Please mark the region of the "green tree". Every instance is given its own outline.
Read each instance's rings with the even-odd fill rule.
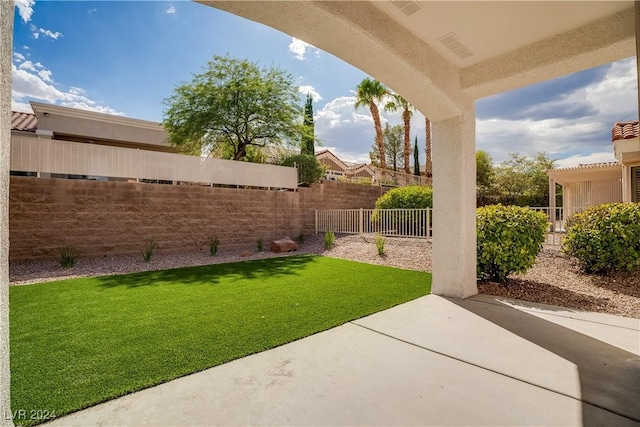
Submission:
[[[404,171],[406,174],[410,174],[410,160],[409,160],[411,151],[410,138],[410,129],[413,106],[405,99],[397,94],[391,94],[391,99],[385,106],[385,111],[394,112],[402,108],[402,115],[404,130],[403,160],[404,167]]]
[[[293,166],[297,167],[299,184],[306,186],[319,181],[326,175],[326,168],[317,160],[316,155],[300,154],[286,159],[282,162],[282,166]]]
[[[403,154],[402,143],[403,145],[402,135],[403,131],[402,126],[398,125],[390,126],[387,122],[383,131],[383,136],[384,152],[386,159],[386,165],[396,171],[403,166]],[[369,155],[373,165],[380,167],[380,162],[379,151],[377,148],[377,143],[374,143]]]
[[[420,176],[420,171],[419,154],[418,143],[417,134],[415,137],[413,152],[414,160],[414,175],[419,176]]]
[[[555,161],[548,158],[547,153],[539,153],[530,158],[516,153],[511,153],[509,158],[498,167],[494,168],[495,174],[495,186],[497,194],[501,197],[504,203],[515,204],[523,206],[547,206],[549,202],[548,181],[548,171],[553,169]]]
[[[166,99],[162,123],[169,135],[170,144],[192,154],[209,154],[224,146],[232,147],[234,161],[246,157],[250,146],[262,147],[295,144],[306,131],[300,120],[302,110],[298,104],[299,95],[292,76],[279,68],[271,67],[260,67],[257,63],[244,59],[237,59],[226,56],[214,56],[201,73],[194,75],[193,81],[176,86],[172,96]]]
[[[303,125],[306,132],[302,136],[301,154],[315,155],[315,150],[314,146],[315,138],[314,128],[313,109],[313,99],[311,94],[307,94],[307,98],[305,103],[304,110]]]
[[[388,89],[380,82],[366,77],[356,88],[356,97],[355,108],[365,107],[366,105],[369,109],[374,123],[376,138],[376,143],[378,150],[379,165],[382,169],[386,169],[386,163],[384,141],[379,111],[376,102],[381,102],[388,93]]]
[[[494,172],[493,162],[490,156],[486,151],[478,150],[476,153],[476,167],[477,189],[478,197],[482,200],[491,194],[493,188]]]

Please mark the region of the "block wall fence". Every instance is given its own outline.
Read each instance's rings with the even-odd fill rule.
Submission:
[[[10,181],[9,208],[10,262],[50,258],[57,248],[64,244],[72,244],[80,249],[83,256],[104,256],[124,254],[141,254],[146,242],[153,237],[159,244],[158,253],[169,253],[208,250],[208,237],[216,234],[220,240],[219,252],[254,250],[258,238],[262,238],[267,249],[269,241],[285,236],[296,237],[301,231],[308,235],[315,231],[315,209],[340,209],[373,208],[377,198],[385,192],[387,188],[336,182],[326,182],[293,192],[211,187],[57,179],[11,176]]]

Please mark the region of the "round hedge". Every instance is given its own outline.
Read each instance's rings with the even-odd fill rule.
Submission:
[[[306,186],[320,181],[325,175],[326,171],[322,164],[318,161],[316,157],[312,155],[301,154],[293,156],[287,158],[282,162],[282,166],[296,166],[298,171],[298,180],[299,184]]]
[[[640,267],[640,203],[613,203],[594,206],[581,213],[574,215],[568,222],[568,230],[563,242],[563,250],[569,255],[578,258],[584,271],[590,273],[601,273],[624,270],[630,271]]]
[[[376,209],[417,209],[432,208],[433,204],[433,191],[431,187],[417,186],[413,185],[393,189],[387,192],[377,199],[375,206]]]
[[[543,213],[534,211],[528,208],[513,206],[504,206],[499,204],[477,208],[477,275],[479,279],[503,282],[510,273],[524,273],[534,265],[536,257],[542,248],[548,225],[547,216]]]

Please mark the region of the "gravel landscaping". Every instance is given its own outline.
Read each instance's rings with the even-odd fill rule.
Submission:
[[[210,257],[205,251],[179,254],[158,254],[148,263],[144,263],[141,256],[117,256],[102,258],[81,258],[77,265],[71,269],[63,269],[53,260],[10,265],[10,281],[12,285],[25,284],[66,278],[124,273],[220,263],[305,253],[312,253],[364,262],[424,271],[431,271],[431,243],[425,240],[393,238],[385,238],[385,255],[377,255],[374,235],[354,236],[337,236],[334,248],[325,252],[321,235],[312,235],[299,247],[298,251],[287,254],[274,254],[270,252],[240,251],[225,251],[222,246],[217,257]],[[545,245],[537,260],[536,265],[524,275],[512,275],[505,284],[484,283],[478,284],[480,293],[554,305],[581,310],[601,312],[630,317],[640,318],[640,271],[602,275],[588,275],[580,272],[576,260],[564,255],[559,246]]]

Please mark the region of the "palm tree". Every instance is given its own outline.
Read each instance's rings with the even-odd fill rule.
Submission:
[[[411,121],[413,107],[410,103],[398,94],[391,94],[391,99],[385,106],[385,111],[394,112],[399,109],[403,110],[402,116],[404,125],[404,152],[403,150],[404,171],[406,174],[410,174],[409,158],[411,153],[410,138],[410,119]]]
[[[426,155],[425,176],[428,178],[432,178],[432,158],[431,145],[431,123],[429,119],[425,115],[425,121],[426,143],[425,141],[426,147]]]
[[[384,144],[382,127],[381,127],[379,111],[375,101],[381,102],[388,93],[387,89],[381,82],[366,77],[356,88],[356,97],[355,108],[358,108],[368,106],[373,120],[376,134],[376,142],[380,157],[380,166],[382,169],[386,169],[386,164]]]

